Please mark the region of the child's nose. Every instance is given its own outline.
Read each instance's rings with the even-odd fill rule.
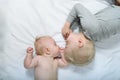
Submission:
[[[59,49],[61,53],[62,52],[63,53],[65,48],[61,48]]]

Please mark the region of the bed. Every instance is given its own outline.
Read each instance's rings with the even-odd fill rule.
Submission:
[[[64,47],[65,43],[63,38],[61,34],[60,34],[62,26],[63,26],[69,12],[74,4],[79,3],[86,0],[0,0],[0,20],[2,24],[2,26],[0,23],[0,39],[0,80],[34,80],[33,69],[28,70],[24,68],[23,64],[26,53],[26,48],[30,46],[34,47],[33,43],[36,36],[43,35],[48,35],[52,36],[61,47]],[[59,80],[120,80],[120,62],[119,64],[120,58],[120,34],[119,34],[112,36],[108,39],[103,40],[95,43],[96,51],[96,53],[94,61],[88,65],[83,67],[81,66],[77,66],[71,65],[67,67],[63,68],[59,68],[58,79]]]

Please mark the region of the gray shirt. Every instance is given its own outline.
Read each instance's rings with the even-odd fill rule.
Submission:
[[[75,20],[76,22],[76,19],[79,19],[80,26],[81,26],[80,28],[85,35],[85,36],[94,41],[101,40],[105,38],[109,38],[110,36],[120,32],[120,7],[116,6],[113,5],[106,8],[102,10],[94,15],[88,10],[83,6],[80,4],[76,4],[72,9],[68,16],[67,21],[71,23],[73,22],[73,24]]]
[[[115,0],[104,0],[106,1],[112,5],[115,4]]]

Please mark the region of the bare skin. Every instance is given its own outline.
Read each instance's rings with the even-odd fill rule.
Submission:
[[[34,68],[35,72],[34,76],[35,74],[35,80],[57,80],[57,72],[58,66],[59,66],[63,67],[67,65],[67,64],[62,53],[61,54],[62,58],[56,57],[55,59],[56,53],[60,52],[58,50],[60,49],[56,47],[57,48],[53,47],[54,51],[51,55],[49,53],[49,55],[44,53],[43,55],[38,55],[34,57],[33,56],[33,48],[29,47],[27,49],[27,53],[26,57],[24,61],[24,67],[28,69],[30,68]],[[52,45],[50,45],[51,46],[53,45],[50,43],[52,42],[48,42]],[[53,51],[52,49],[51,51]]]
[[[71,23],[66,21],[66,22],[63,28],[62,29],[62,34],[65,40],[66,40],[69,35],[72,31],[70,28]]]
[[[35,80],[57,80],[57,69],[58,65],[57,62],[58,64],[57,59],[55,59],[45,56],[37,56],[36,59],[38,63],[36,67],[35,68]]]

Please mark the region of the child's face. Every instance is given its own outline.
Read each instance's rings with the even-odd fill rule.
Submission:
[[[53,39],[51,38],[49,41],[48,45],[49,47],[48,46],[50,53],[50,55],[54,56],[52,57],[57,57],[59,55],[60,49],[59,47]]]
[[[70,33],[70,34],[67,39],[66,42],[66,48],[71,47],[69,46],[77,45],[79,40],[79,38],[78,34],[74,33]]]

